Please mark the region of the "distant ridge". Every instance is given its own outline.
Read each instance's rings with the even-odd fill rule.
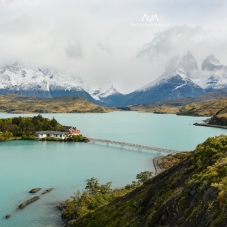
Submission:
[[[0,101],[1,105],[0,108],[0,112],[15,113],[104,113],[112,111],[109,108],[97,105],[91,102],[86,99],[78,97],[71,97],[45,98],[38,98],[22,96],[23,95],[8,94],[10,95],[0,95]]]

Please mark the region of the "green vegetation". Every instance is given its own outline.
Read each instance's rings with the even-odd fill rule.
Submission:
[[[47,137],[39,139],[41,141],[55,141],[66,142],[64,141],[71,142],[82,142],[87,141],[87,138],[82,136],[83,135],[71,135],[73,136],[63,139],[59,138],[55,138],[47,136]]]
[[[0,136],[0,140],[7,140],[11,139],[15,137],[21,137],[21,139],[28,140],[34,140],[35,138],[33,135],[35,131],[43,131],[47,130],[60,131],[66,131],[66,130],[62,125],[57,122],[55,118],[50,119],[46,118],[44,118],[40,115],[32,117],[16,117],[12,118],[0,119],[0,132],[1,130]]]
[[[227,227],[227,136],[222,135],[217,137],[209,138],[203,143],[198,145],[195,151],[185,154],[178,155],[177,159],[182,160],[176,162],[168,169],[141,185],[138,184],[135,189],[126,186],[124,189],[117,190],[126,190],[123,195],[119,194],[110,199],[103,200],[104,195],[99,188],[99,183],[94,178],[87,181],[88,187],[83,193],[68,201],[70,209],[70,215],[66,217],[69,221],[67,226],[71,226],[80,227],[80,226],[93,227],[97,226],[102,227],[135,227],[139,226],[192,227],[196,226]],[[107,195],[111,195],[109,185],[106,185],[107,189]],[[143,181],[143,173],[137,176]],[[79,210],[75,204],[86,204],[85,206],[79,205]],[[69,208],[66,209],[63,215],[68,212]],[[94,195],[100,196],[94,199]],[[87,201],[89,203],[81,203]],[[91,206],[86,205],[91,203]]]
[[[62,97],[60,98],[37,98],[27,97],[20,95],[8,94],[10,95],[0,95],[0,112],[15,113],[102,113],[111,112],[111,109],[105,107],[99,106],[83,98]]]
[[[62,214],[62,218],[67,220],[78,219],[88,214],[92,213],[97,209],[103,206],[108,204],[115,199],[124,195],[130,192],[134,189],[139,187],[144,184],[147,180],[151,178],[152,173],[148,171],[139,173],[136,177],[139,181],[133,181],[131,187],[126,186],[126,187],[118,189],[111,189],[112,182],[108,182],[101,186],[97,179],[93,177],[86,180],[86,186],[84,191],[77,191],[73,197],[71,197],[71,200],[67,200],[65,203],[66,208]]]
[[[0,132],[0,141],[9,140],[12,138],[13,138],[13,133],[11,132],[5,131],[7,132],[2,132],[4,133]]]
[[[170,154],[169,153],[166,157],[165,155],[161,160],[161,163],[160,164],[162,168],[163,169],[167,169],[173,166],[174,165],[179,164],[181,162],[191,154],[188,152],[180,152],[182,153],[178,153],[174,155]]]

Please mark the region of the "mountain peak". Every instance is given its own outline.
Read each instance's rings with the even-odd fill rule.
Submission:
[[[194,71],[197,71],[198,69],[197,61],[196,61],[194,57],[189,50],[181,59],[178,65],[179,68],[183,68],[185,72],[188,76]]]
[[[224,65],[220,63],[220,61],[215,58],[213,54],[209,55],[211,56],[206,57],[206,58],[202,63],[202,70],[213,71],[215,71],[221,69],[223,66]]]
[[[111,95],[119,94],[121,93],[117,91],[111,82],[112,81],[108,81],[108,83],[104,85],[97,89],[95,89],[89,93],[91,94],[91,95],[94,99],[99,100],[103,98],[106,98]]]
[[[4,69],[8,69],[10,71],[14,71],[18,72],[19,71],[28,68],[26,66],[16,61],[17,62],[15,62],[11,64],[9,64],[4,67]]]
[[[159,84],[164,82],[164,83],[177,76],[177,77],[181,77],[182,81],[186,81],[192,83],[190,76],[194,71],[198,71],[199,69],[197,65],[197,62],[189,50],[182,58],[174,57],[166,64],[165,71],[162,75],[150,83],[142,87],[135,91],[141,92],[139,91],[145,91]]]

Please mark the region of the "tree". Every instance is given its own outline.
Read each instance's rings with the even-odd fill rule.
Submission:
[[[112,182],[108,182],[104,185],[101,185],[99,189],[99,190],[101,194],[105,194],[111,192],[111,186]]]
[[[53,117],[50,122],[50,124],[55,130],[57,128],[58,124],[57,120]]]
[[[151,178],[151,177],[153,173],[149,171],[146,171],[142,172],[136,175],[136,179],[139,181],[137,182],[144,183]]]
[[[90,193],[89,194],[93,195],[97,193],[99,190],[100,186],[98,180],[95,178],[93,177],[90,179],[85,180],[86,184],[87,182],[85,189],[88,189],[86,190]]]
[[[13,137],[13,133],[11,132],[2,132],[4,133],[0,133],[0,140],[5,140],[9,139]]]

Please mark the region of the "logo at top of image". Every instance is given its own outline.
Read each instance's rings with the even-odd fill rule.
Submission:
[[[141,21],[144,22],[150,22],[159,21],[159,20],[156,14],[150,16],[146,14],[144,14]]]
[[[131,23],[131,26],[134,27],[150,27],[150,28],[154,27],[158,27],[169,26],[169,24],[168,23],[160,22],[158,17],[157,14],[151,14],[153,15],[149,14],[150,15],[146,14],[143,14],[142,18],[141,16],[141,21],[136,23]]]

